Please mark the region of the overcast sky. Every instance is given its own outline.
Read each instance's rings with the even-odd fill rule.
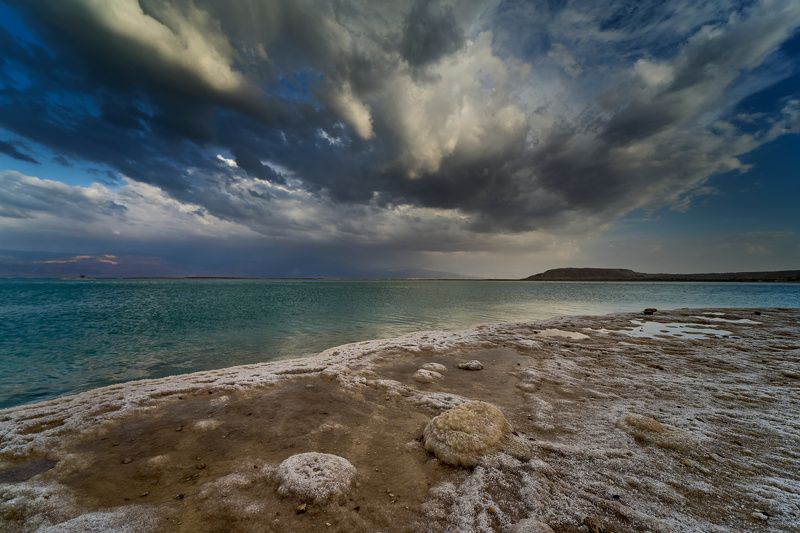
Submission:
[[[196,274],[286,276],[437,275],[519,277],[557,266],[627,267],[650,272],[690,272],[800,268],[800,2],[793,0],[735,1],[523,1],[477,2],[242,0],[231,2],[175,0],[0,0],[0,273]]]

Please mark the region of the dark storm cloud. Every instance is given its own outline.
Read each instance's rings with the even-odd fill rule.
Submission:
[[[60,154],[106,164],[129,176],[157,185],[177,195],[186,195],[196,184],[187,175],[187,169],[210,173],[217,168],[208,146],[230,146],[243,157],[242,167],[262,177],[270,177],[269,168],[258,167],[253,148],[262,153],[281,128],[308,137],[318,126],[332,124],[335,119],[300,102],[286,107],[261,94],[239,75],[232,73],[226,83],[215,81],[218,71],[193,68],[193,61],[202,64],[204,49],[190,51],[183,61],[168,61],[169,53],[159,53],[158,40],[135,39],[114,25],[103,24],[90,3],[26,2],[23,7],[30,10],[31,22],[41,33],[52,48],[22,42],[3,32],[0,36],[6,63],[24,71],[30,85],[18,86],[7,70],[0,107],[3,126]],[[236,136],[256,136],[259,141],[241,142]],[[123,13],[119,22],[132,22],[127,13]],[[198,40],[202,35],[183,35]]]
[[[465,39],[464,33],[455,16],[453,8],[440,3],[424,0],[418,0],[406,16],[403,26],[403,33],[400,48],[404,59],[414,66],[422,66],[436,61],[458,50],[463,46]]]
[[[36,159],[29,155],[21,151],[12,143],[0,140],[0,153],[3,153],[13,158],[21,161],[36,164],[40,163]]]
[[[68,158],[104,164],[134,180],[155,185],[178,200],[271,237],[333,239],[369,238],[406,239],[393,233],[392,223],[370,227],[375,216],[396,217],[398,206],[449,211],[401,219],[429,249],[441,249],[454,224],[464,232],[521,232],[539,228],[597,227],[635,208],[680,202],[714,173],[743,167],[737,158],[775,135],[780,117],[758,132],[740,132],[727,121],[738,100],[762,88],[742,75],[759,67],[800,25],[800,6],[791,2],[742,4],[719,1],[680,10],[658,2],[650,10],[617,1],[603,7],[571,2],[520,3],[364,2],[241,1],[234,4],[173,1],[68,2],[40,0],[18,4],[44,44],[38,45],[2,33],[0,126]],[[446,231],[419,231],[427,224]]]
[[[232,147],[232,152],[238,166],[245,171],[251,176],[259,179],[271,181],[279,183],[283,183],[283,177],[277,173],[267,165],[263,163],[256,152],[245,146],[240,146]]]

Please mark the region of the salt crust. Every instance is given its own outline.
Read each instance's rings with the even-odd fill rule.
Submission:
[[[466,361],[458,363],[457,367],[464,370],[477,371],[481,370],[484,368],[482,363],[478,360],[469,360],[471,361]]]
[[[357,473],[356,469],[350,462],[343,458],[335,455],[315,452],[309,452],[294,455],[286,459],[277,467],[276,476],[279,483],[278,493],[285,496],[296,496],[306,501],[312,501],[316,503],[324,503],[333,498],[343,496],[351,486]]]
[[[423,433],[425,449],[433,453],[441,461],[450,465],[471,467],[477,465],[483,456],[497,451],[503,447],[511,432],[511,426],[501,411],[494,405],[481,401],[470,401],[448,410],[432,419],[425,428]]]
[[[216,429],[221,426],[222,423],[218,420],[214,419],[203,419],[194,423],[193,428],[199,431],[210,431]]]
[[[100,388],[51,400],[0,410],[0,453],[12,457],[52,451],[63,437],[76,435],[95,430],[105,422],[137,413],[145,412],[182,396],[214,391],[237,391],[286,381],[297,375],[321,375],[336,379],[345,387],[365,381],[362,376],[350,376],[349,368],[354,365],[370,366],[374,358],[388,351],[418,352],[424,350],[443,352],[459,347],[478,344],[496,335],[496,330],[509,324],[494,324],[461,331],[426,331],[413,333],[394,338],[365,341],[332,348],[311,357],[254,364],[155,379],[133,381]],[[419,401],[434,408],[453,405],[450,401],[440,402],[434,393],[420,396]]]
[[[265,502],[253,491],[254,487],[263,486],[274,474],[275,467],[268,465],[263,465],[255,469],[242,466],[231,474],[226,475],[204,484],[197,496],[202,506],[209,515],[219,516],[254,517],[265,510]],[[243,462],[249,466],[253,461],[248,460]]]
[[[783,327],[736,329],[734,338],[658,346],[647,339],[592,346],[592,353],[566,356],[555,349],[534,358],[537,380],[549,373],[562,394],[579,388],[606,400],[603,411],[577,425],[574,412],[591,408],[591,403],[571,405],[571,400],[532,398],[538,405],[557,404],[559,410],[541,413],[537,406],[532,416],[545,415],[558,430],[569,434],[571,443],[538,441],[532,444],[537,459],[521,461],[503,453],[490,455],[460,478],[433,487],[422,509],[439,531],[478,531],[509,530],[525,516],[533,516],[557,528],[576,523],[597,508],[610,508],[638,530],[665,532],[720,532],[734,530],[794,531],[800,510],[795,451],[790,444],[798,438],[796,395],[786,394],[788,383],[800,377],[798,331],[789,313],[777,310],[772,314],[783,319]],[[351,365],[368,371],[375,356],[388,351],[402,352],[462,350],[477,347],[517,345],[546,325],[554,327],[595,327],[601,323],[615,329],[623,328],[631,314],[616,314],[597,318],[565,317],[537,323],[489,325],[462,332],[427,332],[333,348],[311,359],[260,364],[162,379],[127,383],[46,402],[0,411],[0,451],[8,455],[59,445],[60,438],[93,430],[91,426],[136,412],[146,412],[178,395],[210,391],[245,389],[290,378],[298,374],[314,374],[338,380],[342,386],[373,386],[435,411],[463,404],[467,399],[455,394],[419,391],[392,380],[367,378],[349,372]],[[74,518],[76,511],[69,495],[56,483],[42,484],[34,480],[15,485],[0,485],[0,517],[10,510],[29,531]],[[714,523],[676,503],[682,498],[675,487],[692,499],[710,498],[721,511],[742,507],[741,496],[756,502],[751,510],[768,516],[768,523]],[[716,455],[710,445],[732,447],[724,441],[736,437],[755,444],[771,438],[770,448],[753,447],[768,454]],[[684,452],[648,445],[648,437],[670,435],[677,427],[697,443]],[[634,413],[655,413],[666,432],[642,430],[624,420]],[[758,475],[732,479],[719,478],[731,466],[746,467]],[[671,312],[671,318],[686,320],[692,312]],[[721,379],[708,381],[708,369],[718,372]],[[611,495],[621,493],[623,503],[609,503]],[[577,367],[561,371],[566,362],[577,363]],[[594,379],[598,363],[606,368]],[[634,442],[635,431],[646,438]],[[652,468],[656,459],[664,468]]]
[[[558,329],[549,328],[538,332],[538,335],[542,337],[555,338],[565,338],[575,340],[580,340],[587,339],[590,337],[588,335],[579,332],[562,330]]]
[[[328,349],[315,356],[232,367],[169,377],[126,382],[41,402],[0,410],[0,453],[14,458],[36,453],[51,453],[62,438],[97,430],[106,422],[135,413],[146,412],[179,397],[211,391],[237,391],[282,382],[298,375],[320,375],[335,379],[344,387],[367,383],[363,376],[351,376],[350,368],[354,366],[370,367],[379,356],[390,351],[420,352],[425,351],[443,352],[494,343],[512,343],[529,339],[528,331],[533,327],[558,326],[577,317],[559,317],[536,322],[486,324],[471,329],[452,331],[420,331],[392,338],[352,343]],[[422,392],[412,392],[416,404],[436,409],[451,407],[465,401],[456,396]],[[523,328],[526,333],[508,334],[515,328]]]
[[[438,381],[444,378],[441,373],[431,370],[420,368],[413,375],[414,380],[420,383],[430,383]]]
[[[109,511],[102,511],[83,514],[62,523],[38,529],[36,533],[146,533],[158,531],[159,527],[159,522],[151,507],[143,506],[128,506]]]
[[[447,367],[442,364],[433,362],[429,362],[422,365],[421,369],[437,372],[441,374],[445,373],[447,371]]]
[[[736,324],[746,324],[757,325],[763,323],[752,319],[742,318],[738,319],[730,318],[726,318],[718,316],[695,316],[691,318],[696,318],[702,320],[713,322],[718,322]]]
[[[547,524],[535,519],[529,518],[521,521],[514,525],[512,532],[515,533],[554,533],[552,528]]]

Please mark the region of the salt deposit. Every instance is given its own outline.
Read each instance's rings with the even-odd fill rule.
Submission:
[[[435,454],[438,459],[445,463],[458,466],[474,466],[486,455],[499,450],[504,446],[511,432],[511,426],[501,411],[494,405],[480,401],[471,401],[446,411],[432,419],[424,429],[424,443],[425,449]]]
[[[276,475],[279,482],[278,491],[281,495],[294,496],[317,503],[324,503],[332,498],[344,495],[350,487],[356,475],[356,469],[349,461],[336,455],[312,452],[290,456],[277,467]]]
[[[538,332],[538,335],[542,337],[557,338],[563,338],[575,340],[580,340],[589,338],[589,336],[580,332],[561,330],[560,329],[548,328]]]
[[[487,325],[464,331],[419,333],[337,347],[311,358],[253,365],[111,386],[69,397],[0,411],[0,531],[103,527],[190,531],[455,531],[462,532],[512,531],[541,526],[557,531],[586,531],[588,519],[612,531],[695,532],[750,531],[794,532],[800,520],[800,473],[798,469],[800,349],[800,310],[763,309],[757,325],[740,319],[752,310],[691,310],[659,311],[652,321],[631,313],[592,317],[564,317],[529,323]],[[359,475],[323,504],[290,489],[278,473],[287,456],[300,451],[344,457]],[[448,439],[445,424],[434,424],[445,459],[449,442],[486,443],[470,468],[448,466],[435,450],[427,451],[426,423],[474,401],[492,403],[505,419],[487,415],[487,437]],[[429,363],[451,368],[472,358],[485,363],[482,372],[442,372]],[[419,369],[444,376],[431,384],[418,384],[412,376]],[[541,335],[546,331],[584,332],[585,338]],[[296,507],[307,499],[308,506],[301,515]]]
[[[421,368],[430,371],[436,372],[442,374],[447,371],[447,367],[442,364],[433,362],[429,362],[422,365]]]
[[[655,338],[666,336],[692,338],[696,338],[700,339],[718,336],[722,337],[731,335],[730,331],[718,329],[716,326],[709,326],[705,327],[701,325],[695,324],[671,322],[662,322],[650,321],[644,322],[636,320],[629,321],[634,327],[630,329],[621,330],[619,332],[632,337]]]
[[[521,521],[514,525],[512,532],[515,533],[553,533],[553,530],[547,524],[535,519],[528,518]]]
[[[458,368],[460,369],[474,371],[481,370],[483,369],[483,365],[480,361],[476,360],[467,361],[458,363]]]
[[[416,371],[413,375],[414,380],[420,383],[432,383],[440,380],[444,377],[441,373],[434,371],[421,368]]]
[[[723,316],[695,316],[691,318],[696,318],[702,320],[713,322],[729,323],[734,324],[760,324],[761,322],[750,319],[744,318],[726,318]]]

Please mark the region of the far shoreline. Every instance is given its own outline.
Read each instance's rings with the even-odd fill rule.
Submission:
[[[628,283],[632,284],[665,283],[711,283],[740,284],[793,284],[800,283],[800,277],[788,279],[738,279],[734,278],[710,279],[689,277],[683,278],[671,277],[644,279],[538,279],[516,278],[436,278],[352,277],[259,277],[237,276],[87,276],[83,277],[73,276],[66,277],[52,276],[7,276],[0,279],[6,281],[14,280],[71,281],[253,281],[295,281],[318,282],[407,282],[411,281],[430,282],[509,282],[532,283]]]

